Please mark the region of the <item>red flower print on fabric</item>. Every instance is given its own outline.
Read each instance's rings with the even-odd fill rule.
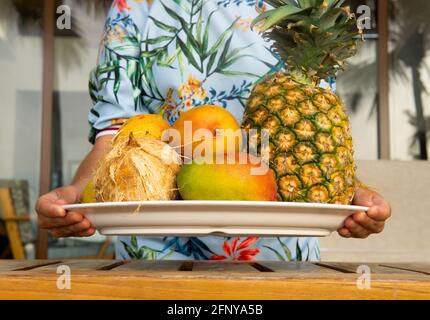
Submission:
[[[120,12],[124,11],[125,10],[130,10],[130,8],[127,4],[127,0],[114,0],[113,5],[113,7],[117,7]]]
[[[210,260],[229,260],[240,261],[238,260],[246,261],[250,261],[255,260],[255,256],[259,254],[262,251],[258,248],[248,248],[251,246],[260,238],[258,237],[248,237],[242,241],[238,244],[240,237],[236,237],[229,243],[227,240],[223,242],[222,248],[225,255],[214,255],[210,257]]]

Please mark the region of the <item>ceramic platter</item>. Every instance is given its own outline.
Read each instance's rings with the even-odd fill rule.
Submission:
[[[143,201],[139,202],[113,202],[67,205],[63,206],[66,210],[80,212],[86,216],[92,224],[103,235],[134,235],[157,236],[171,235],[184,236],[203,236],[208,235],[231,236],[244,236],[248,235],[271,236],[326,236],[341,227],[345,219],[355,212],[369,210],[361,206],[305,203],[269,202],[228,201]]]

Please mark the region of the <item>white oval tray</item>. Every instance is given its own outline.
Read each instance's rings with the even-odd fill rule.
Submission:
[[[80,212],[86,216],[95,228],[105,235],[139,235],[162,236],[166,235],[189,236],[219,235],[226,236],[242,236],[249,235],[272,236],[326,236],[341,227],[345,219],[355,212],[368,210],[368,208],[359,206],[307,203],[236,201],[140,201],[138,202],[112,202],[68,205],[62,206],[67,210]]]

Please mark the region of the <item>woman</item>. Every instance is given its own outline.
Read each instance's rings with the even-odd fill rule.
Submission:
[[[95,146],[82,163],[72,184],[55,190],[41,197],[37,204],[40,227],[50,230],[55,237],[76,236],[91,236],[95,231],[87,220],[78,212],[66,212],[58,205],[79,202],[84,188],[99,159],[103,156],[118,127],[129,117],[142,113],[163,113],[168,122],[173,123],[182,111],[204,104],[223,105],[241,122],[245,102],[255,81],[269,72],[281,69],[284,63],[270,50],[270,44],[264,41],[258,31],[258,25],[251,30],[250,24],[257,15],[268,8],[261,0],[216,0],[212,1],[190,0],[160,1],[115,0],[106,23],[98,65],[91,75],[90,90],[94,105],[89,115],[89,121],[92,127],[90,137]],[[117,258],[183,259],[286,260],[319,260],[318,241],[314,238],[275,238],[245,237],[228,238],[212,237],[192,237],[121,237],[117,245]],[[353,204],[371,207],[368,212],[359,212],[348,218],[344,226],[338,230],[340,236],[362,238],[383,231],[385,221],[390,215],[390,206],[380,195],[364,188],[357,188]]]

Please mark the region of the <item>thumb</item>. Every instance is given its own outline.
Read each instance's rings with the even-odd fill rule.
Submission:
[[[54,203],[61,206],[61,205],[65,205],[70,204],[72,203],[64,199],[60,198],[56,200],[55,201]]]
[[[371,207],[373,204],[373,199],[374,193],[371,191],[367,189],[363,188],[358,188],[355,193],[353,203],[356,205]]]
[[[78,200],[78,194],[77,189],[73,186],[68,186],[54,190],[56,194],[56,198],[55,203],[59,205],[72,204],[77,202]]]
[[[66,215],[66,211],[60,205],[75,203],[77,198],[77,192],[74,187],[68,186],[70,187],[65,187],[54,190],[40,197],[36,204],[36,211],[40,214],[50,217],[63,217]]]

